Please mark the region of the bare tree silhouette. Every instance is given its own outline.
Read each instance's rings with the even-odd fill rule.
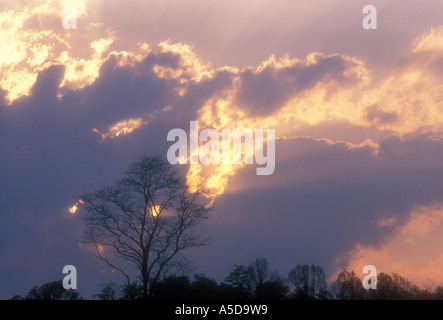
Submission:
[[[340,300],[363,300],[368,299],[368,295],[367,290],[364,289],[361,280],[359,279],[354,271],[342,270],[338,275],[336,281],[332,285],[331,289],[333,293],[335,299]]]
[[[327,295],[327,285],[324,272],[320,266],[312,265],[303,265],[297,264],[288,274],[288,279],[293,286],[293,293],[294,298],[301,299],[325,299]]]
[[[143,288],[143,297],[147,298],[150,293],[150,287],[158,281],[164,270],[172,265],[182,251],[189,248],[207,245],[207,241],[196,234],[195,227],[204,219],[208,217],[208,212],[212,209],[201,195],[202,189],[198,186],[196,192],[190,192],[185,179],[161,156],[143,156],[137,161],[131,164],[124,177],[111,186],[105,187],[97,191],[81,195],[77,197],[79,203],[87,212],[85,219],[87,229],[84,236],[84,242],[95,245],[96,251],[96,256],[123,274],[130,286],[130,277],[118,261],[125,260],[136,265]]]

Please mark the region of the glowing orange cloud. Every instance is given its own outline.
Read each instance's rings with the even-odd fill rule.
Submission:
[[[91,84],[99,77],[99,70],[102,65],[111,54],[121,56],[119,63],[123,63],[129,55],[132,59],[140,59],[138,52],[111,52],[110,47],[116,38],[101,24],[88,21],[86,6],[86,0],[78,1],[65,0],[56,2],[40,0],[31,3],[23,2],[12,10],[6,10],[0,13],[0,88],[6,92],[6,99],[10,104],[21,97],[28,95],[37,78],[38,73],[54,65],[65,65],[65,72],[60,87],[67,87],[75,90]],[[75,8],[78,18],[83,18],[78,30],[66,30],[62,27],[63,9],[68,5]]]
[[[227,88],[219,97],[208,99],[199,112],[199,123],[202,128],[209,127],[216,129],[221,134],[222,129],[236,128],[240,130],[249,129],[270,129],[277,128],[277,137],[290,135],[300,125],[308,123],[316,124],[333,119],[353,121],[357,122],[363,111],[356,112],[355,107],[351,101],[352,91],[355,87],[364,86],[368,81],[368,74],[362,62],[353,58],[335,55],[327,56],[316,53],[308,56],[304,60],[295,59],[285,56],[279,59],[273,56],[256,67],[232,68],[222,68],[223,71],[232,73],[234,79],[232,87]],[[238,101],[237,96],[243,85],[242,74],[246,73],[259,75],[271,68],[276,74],[290,72],[296,67],[305,68],[315,65],[328,58],[338,58],[346,64],[342,76],[349,79],[354,79],[356,85],[347,87],[342,85],[334,79],[324,79],[302,94],[294,93],[290,99],[272,114],[258,117],[248,113]],[[204,180],[209,191],[208,196],[214,198],[224,193],[230,177],[234,176],[243,166],[225,165],[192,165],[188,173],[188,183],[200,183]],[[369,140],[363,143],[377,145]]]
[[[377,87],[364,93],[359,103],[360,108],[366,108],[367,112],[366,120],[371,124],[382,130],[391,130],[399,134],[411,133],[424,128],[433,131],[443,130],[443,95],[441,75],[436,70],[443,56],[443,27],[432,29],[429,33],[417,38],[413,43],[411,52],[398,68]]]
[[[356,58],[342,55],[325,56],[319,53],[311,53],[304,59],[291,58],[287,56],[280,58],[273,56],[256,67],[251,66],[242,68],[224,69],[233,75],[233,84],[217,97],[209,99],[199,111],[199,121],[202,127],[212,127],[218,130],[234,127],[241,128],[278,128],[276,139],[294,136],[294,132],[300,127],[316,125],[327,122],[343,122],[362,127],[371,127],[394,134],[401,135],[417,132],[429,131],[437,133],[443,129],[443,85],[441,75],[434,70],[443,57],[443,27],[432,29],[429,33],[417,38],[405,60],[388,76],[377,83],[372,83],[364,62]],[[245,81],[242,75],[246,72],[253,76],[271,70],[274,78],[283,70],[289,72],[295,65],[305,69],[314,66],[329,58],[340,58],[346,67],[337,78],[325,77],[321,79],[313,86],[302,92],[295,92],[282,106],[273,109],[271,113],[258,116],[254,112],[248,113],[236,98]],[[194,167],[188,173],[190,181],[198,181],[205,176],[214,197],[225,192],[229,177],[235,175],[241,167],[225,166],[215,166],[211,169]],[[372,147],[374,156],[378,156],[379,148],[378,141],[367,139],[355,144],[344,141],[350,148]],[[442,139],[441,135],[433,134],[432,139]],[[348,79],[353,79],[353,85],[348,85]],[[393,222],[385,221],[379,224],[387,224]]]
[[[357,243],[354,249],[341,255],[336,262],[347,262],[347,268],[360,272],[364,265],[371,264],[376,266],[378,272],[396,272],[417,283],[421,284],[430,280],[436,281],[436,284],[443,283],[443,276],[441,267],[443,264],[443,248],[439,245],[432,245],[442,243],[443,239],[443,206],[439,205],[425,207],[419,207],[412,210],[409,215],[409,219],[402,225],[398,225],[386,238],[382,246],[378,248],[371,246],[363,246]],[[390,218],[386,218],[379,223],[379,227],[394,226],[399,223],[394,219]]]

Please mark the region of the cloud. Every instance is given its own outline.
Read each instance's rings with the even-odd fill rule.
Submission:
[[[20,4],[0,14],[4,51],[15,54],[0,54],[0,87],[3,98],[0,107],[0,175],[3,241],[0,250],[7,253],[6,274],[17,280],[25,270],[13,271],[22,262],[41,271],[49,266],[57,270],[62,260],[86,261],[84,248],[77,246],[82,224],[79,216],[68,213],[75,204],[71,195],[112,183],[138,154],[167,154],[167,132],[174,128],[188,129],[190,120],[198,120],[200,128],[277,129],[276,172],[268,177],[256,177],[254,166],[180,166],[190,179],[207,178],[217,210],[212,219],[203,225],[202,232],[211,235],[214,245],[196,254],[202,267],[211,275],[225,276],[234,263],[246,263],[258,256],[266,256],[286,272],[296,263],[314,263],[326,266],[347,252],[339,264],[350,267],[373,258],[375,265],[387,258],[393,270],[436,270],[441,264],[441,253],[435,245],[420,265],[416,264],[427,243],[437,243],[441,211],[436,203],[441,195],[442,169],[441,102],[441,31],[439,27],[418,38],[407,53],[396,61],[389,75],[380,82],[374,82],[372,71],[363,59],[343,54],[310,53],[303,58],[272,55],[256,65],[216,67],[202,59],[192,45],[182,42],[162,41],[157,46],[141,42],[131,48],[119,48],[119,34],[94,21],[85,8],[78,11],[84,21],[76,32],[61,29],[60,7]],[[33,250],[46,259],[34,259]],[[25,289],[31,287],[28,282],[20,285]],[[93,265],[92,258],[84,266]]]
[[[377,104],[373,104],[367,108],[367,117],[366,115],[367,120],[373,123],[381,123],[381,124],[385,123],[394,122],[397,118],[397,113],[395,112],[386,112],[382,110],[381,111],[379,107]]]
[[[333,95],[335,92],[359,85],[367,75],[362,62],[351,58],[336,54],[328,56],[318,53],[313,53],[303,60],[291,59],[287,57],[277,60],[274,55],[257,68],[248,68],[242,71],[239,76],[239,88],[237,92],[236,102],[240,108],[246,110],[250,116],[266,116],[281,108],[292,98],[300,95],[304,92],[313,89],[317,86],[327,86],[328,96]]]
[[[65,66],[65,73],[60,86],[67,86],[71,88],[78,88],[93,83],[98,76],[98,71],[109,52],[109,47],[115,39],[103,26],[92,22],[86,13],[86,1],[41,1],[29,2],[19,1],[8,9],[1,12],[0,19],[2,49],[0,55],[0,88],[6,92],[6,98],[9,104],[21,97],[29,95],[31,89],[35,83],[38,73],[55,64],[61,64]],[[65,30],[62,25],[63,15],[63,9],[68,5],[76,8],[77,18],[82,18],[82,23],[77,30]]]
[[[373,128],[380,133],[377,139],[386,139],[389,134],[398,135],[431,132],[429,139],[440,139],[440,133],[442,120],[441,78],[435,72],[443,56],[438,44],[442,33],[436,28],[415,40],[410,51],[401,58],[388,76],[379,82],[372,83],[366,65],[360,60],[342,55],[310,54],[305,60],[292,59],[287,56],[279,59],[272,56],[257,67],[247,67],[230,71],[233,77],[232,86],[223,90],[223,95],[207,100],[200,110],[200,121],[206,126],[221,128],[278,128],[276,137],[288,137],[303,133],[303,128],[309,128],[324,123],[344,123],[357,127]],[[208,177],[219,182],[212,185],[215,195],[221,194],[225,190],[230,177],[234,176],[238,168],[217,167],[216,172]],[[202,175],[203,168],[195,168],[189,173],[193,177]],[[348,135],[343,141],[356,140],[352,136]],[[361,143],[370,137],[362,137]],[[407,160],[397,159],[402,162]]]
[[[352,106],[351,96],[353,91],[366,85],[369,81],[368,74],[363,62],[351,57],[340,55],[325,56],[319,53],[313,53],[304,59],[300,60],[287,56],[277,59],[274,55],[256,67],[232,68],[221,68],[215,71],[215,77],[220,73],[229,75],[231,81],[229,86],[220,88],[217,94],[204,101],[199,111],[199,121],[202,127],[212,127],[220,132],[223,128],[237,129],[241,130],[247,128],[274,129],[278,127],[277,137],[282,137],[292,133],[295,129],[304,124],[316,124],[331,120],[336,121],[355,118],[355,112],[351,112]],[[190,180],[197,181],[206,176],[208,180],[208,186],[214,197],[224,192],[230,177],[234,176],[241,166],[228,166],[218,165],[209,171],[197,166],[192,167],[188,175]]]
[[[401,134],[414,132],[425,128],[435,131],[441,131],[443,94],[440,73],[442,67],[443,52],[441,48],[443,37],[442,27],[432,29],[429,33],[415,39],[410,52],[400,60],[390,76],[383,80],[381,85],[365,93],[360,101],[362,105],[366,105],[366,119],[373,125],[382,130],[390,130]]]
[[[337,262],[345,263],[345,267],[354,270],[359,271],[367,264],[371,264],[376,266],[378,272],[396,272],[421,285],[425,283],[432,282],[436,285],[443,283],[443,278],[441,272],[441,266],[443,253],[441,247],[437,244],[442,242],[442,228],[441,223],[443,219],[443,211],[441,203],[436,202],[428,205],[412,208],[405,223],[397,224],[393,230],[386,235],[383,241],[379,246],[365,245],[358,244],[351,250],[341,255]]]
[[[59,86],[63,79],[65,67],[61,65],[54,65],[40,72],[28,96],[13,101],[11,105],[0,106],[0,148],[2,152],[0,159],[1,188],[5,191],[0,195],[2,227],[2,243],[0,250],[8,263],[2,265],[2,274],[13,280],[4,282],[3,297],[7,298],[17,293],[24,294],[33,286],[59,278],[63,265],[72,263],[82,270],[82,275],[91,280],[90,288],[85,282],[82,287],[87,291],[95,290],[93,278],[100,279],[100,275],[94,275],[95,263],[91,254],[77,245],[83,230],[81,218],[76,215],[72,216],[68,211],[73,205],[73,195],[82,192],[86,192],[110,183],[117,179],[128,164],[141,154],[166,153],[165,139],[168,129],[168,112],[161,111],[174,99],[174,81],[157,77],[152,71],[140,75],[141,67],[120,66],[118,57],[110,58],[102,65],[99,79],[89,86],[75,90],[65,89],[63,97],[58,98]],[[146,64],[146,70],[151,70],[153,65],[144,59],[137,66]],[[101,135],[93,131],[94,127],[100,129],[106,137],[104,142]],[[21,277],[32,269],[33,276]],[[105,81],[102,76],[110,77]],[[37,259],[36,255],[46,258]]]
[[[443,26],[441,26],[436,28],[432,28],[428,33],[417,38],[414,42],[414,46],[413,53],[418,53],[422,52],[426,53],[433,52],[443,52],[443,46],[441,40],[443,37]]]
[[[206,252],[200,251],[196,254],[204,266],[209,269],[207,261],[218,260],[225,275],[238,260],[246,263],[259,253],[278,263],[281,272],[286,272],[297,263],[315,263],[323,266],[331,278],[342,268],[348,267],[360,272],[364,265],[374,264],[378,271],[399,272],[417,281],[412,270],[424,270],[427,264],[442,253],[437,236],[441,231],[439,225],[442,216],[438,203],[441,193],[442,141],[431,139],[426,135],[402,137],[387,137],[376,145],[368,144],[356,145],[338,141],[302,137],[277,141],[276,150],[278,154],[275,173],[265,179],[254,176],[254,170],[246,168],[232,177],[225,192],[216,199],[216,215],[205,224],[205,231],[209,232],[214,243]],[[422,241],[418,250],[409,250],[411,238]],[[424,232],[433,229],[431,238],[419,236]],[[401,240],[394,240],[398,230],[402,230]],[[426,259],[421,260],[422,252],[427,252]],[[404,266],[412,267],[410,273]],[[425,245],[433,248],[425,250]],[[434,279],[440,281],[440,275]]]
[[[71,259],[82,259],[83,249],[77,245],[83,227],[77,215],[72,215],[69,211],[75,204],[72,199],[73,194],[90,190],[113,182],[130,162],[140,154],[166,153],[168,146],[166,140],[167,132],[172,128],[186,128],[191,120],[199,119],[202,125],[212,125],[219,130],[222,126],[252,127],[260,125],[266,128],[280,120],[264,118],[255,121],[234,108],[236,80],[242,69],[226,67],[215,69],[201,62],[188,46],[181,44],[162,44],[152,47],[140,43],[139,48],[143,55],[110,52],[100,57],[102,61],[96,78],[82,86],[63,86],[66,76],[67,65],[57,62],[38,72],[36,79],[26,95],[11,101],[7,101],[0,107],[0,131],[8,139],[0,139],[2,188],[7,190],[0,195],[4,219],[8,221],[3,227],[17,230],[17,234],[2,243],[1,251],[8,252],[7,273],[16,278],[20,275],[12,270],[20,261],[19,255],[9,253],[31,243],[37,243],[41,246],[35,251],[46,257],[47,265],[56,265],[60,260],[51,257],[71,255]],[[237,179],[238,169],[231,166],[225,166],[225,171],[216,168],[208,173],[218,195],[222,195],[231,179]],[[44,269],[41,260],[29,258],[25,262],[31,268]],[[192,167],[188,174],[193,174],[197,167]],[[29,288],[29,283],[23,283],[22,288]]]

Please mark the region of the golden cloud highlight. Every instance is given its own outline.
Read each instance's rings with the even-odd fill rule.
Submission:
[[[104,29],[103,25],[87,21],[86,8],[86,1],[43,1],[20,2],[11,10],[7,10],[0,13],[0,88],[6,92],[6,101],[10,104],[21,97],[29,95],[32,87],[35,83],[38,73],[54,65],[65,65],[65,73],[60,86],[72,89],[78,89],[91,84],[98,78],[100,68],[108,56],[110,45],[114,42],[115,38],[110,31]],[[65,30],[62,25],[63,15],[63,8],[69,5],[76,9],[77,17],[82,17],[82,23],[77,30]]]
[[[277,59],[274,55],[256,67],[234,68],[223,68],[219,70],[231,73],[233,77],[233,85],[206,102],[199,111],[199,124],[201,128],[210,127],[216,129],[220,137],[222,129],[238,128],[240,131],[246,129],[278,129],[277,139],[281,136],[289,135],[301,125],[308,123],[316,124],[333,119],[344,119],[357,121],[363,110],[359,114],[351,102],[353,93],[356,87],[364,86],[369,82],[368,73],[362,62],[356,59],[340,55],[325,56],[318,53],[310,54],[305,60],[292,59],[287,56]],[[249,80],[241,77],[246,73],[260,76],[264,72],[271,69],[275,74],[294,72],[294,76],[298,76],[292,69],[312,67],[329,58],[337,60],[337,64],[341,66],[342,61],[344,66],[340,72],[344,79],[353,79],[353,85],[342,85],[339,81],[332,78],[324,79],[302,94],[294,92],[293,97],[270,115],[256,116],[245,111],[237,98],[244,82]],[[206,186],[210,192],[209,197],[215,198],[225,192],[229,179],[237,173],[245,165],[231,165],[221,164],[212,166],[198,164],[192,165],[188,173],[188,183],[199,183],[206,180]],[[377,143],[368,140],[363,143],[364,146],[378,147]],[[245,156],[243,149],[241,157]],[[352,148],[358,147],[353,144]]]
[[[443,96],[441,70],[443,66],[442,62],[443,54],[443,27],[433,29],[427,34],[418,38],[414,41],[412,50],[404,61],[394,70],[394,74],[382,81],[381,85],[364,93],[359,103],[359,108],[367,108],[368,113],[366,119],[370,125],[375,126],[381,130],[389,130],[401,134],[413,133],[424,128],[436,132],[443,129]]]
[[[325,56],[319,53],[312,53],[304,59],[291,58],[287,55],[281,58],[271,57],[256,67],[225,69],[233,75],[232,86],[207,101],[200,111],[199,123],[204,127],[213,127],[219,131],[223,128],[278,128],[277,137],[290,137],[297,128],[329,122],[342,122],[361,127],[372,127],[388,134],[402,135],[416,132],[431,131],[435,139],[442,139],[437,133],[443,129],[443,86],[441,74],[443,58],[442,46],[443,40],[443,27],[433,29],[427,34],[417,38],[414,42],[412,49],[402,63],[396,66],[389,76],[377,84],[371,84],[370,74],[363,62],[357,58],[340,55]],[[283,75],[282,86],[285,78],[297,77],[297,73],[290,75],[290,70],[314,70],[326,62],[335,60],[345,67],[341,70],[330,68],[331,72],[323,77],[319,77],[314,85],[300,92],[294,91],[280,107],[269,105],[270,110],[261,115],[256,114],[252,106],[252,112],[248,112],[236,97],[248,79],[242,76],[247,72],[250,77],[261,76],[265,72],[270,72],[272,82],[277,77]],[[208,177],[215,196],[223,193],[229,180],[240,168],[239,166],[214,167]],[[377,156],[380,148],[377,141],[367,139],[357,145],[349,144],[350,148],[369,147],[373,149],[373,156]],[[193,168],[187,174],[194,177],[205,172],[202,168]],[[267,87],[257,88],[257,94]]]
[[[105,133],[100,132],[100,131],[95,128],[93,128],[93,132],[99,133],[101,136],[103,140],[112,139],[116,138],[117,137],[127,135],[131,133],[135,130],[139,128],[147,122],[142,119],[143,118],[131,118],[133,119],[123,120],[118,122],[110,126]]]
[[[158,53],[174,53],[179,59],[179,65],[174,68],[157,65],[154,66],[153,70],[160,78],[170,78],[179,80],[181,84],[191,81],[195,83],[213,77],[214,71],[210,64],[204,64],[202,61],[193,50],[192,46],[182,43],[171,44],[170,41],[165,41],[158,44]]]

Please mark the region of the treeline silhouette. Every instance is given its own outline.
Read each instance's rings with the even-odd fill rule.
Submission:
[[[26,296],[15,295],[8,300],[82,300],[83,298],[77,290],[67,290],[63,288],[62,280],[49,282],[44,284],[39,287],[35,286],[30,290]]]
[[[419,287],[397,273],[390,274],[382,272],[377,275],[377,289],[364,289],[362,281],[354,271],[342,270],[334,281],[328,285],[322,268],[316,265],[296,265],[285,277],[275,271],[269,269],[267,259],[259,258],[247,265],[236,265],[224,280],[219,283],[215,280],[203,274],[195,274],[192,278],[186,275],[170,275],[153,284],[149,299],[154,300],[253,300],[424,300],[430,300],[443,299],[443,286],[434,287],[430,285],[426,287]],[[54,281],[38,287],[33,287],[26,296],[13,295],[12,300],[78,300],[83,298],[76,290],[63,290],[62,281]],[[143,286],[136,282],[121,285],[111,282],[101,283],[99,292],[93,296],[99,300],[138,300],[143,299]]]

